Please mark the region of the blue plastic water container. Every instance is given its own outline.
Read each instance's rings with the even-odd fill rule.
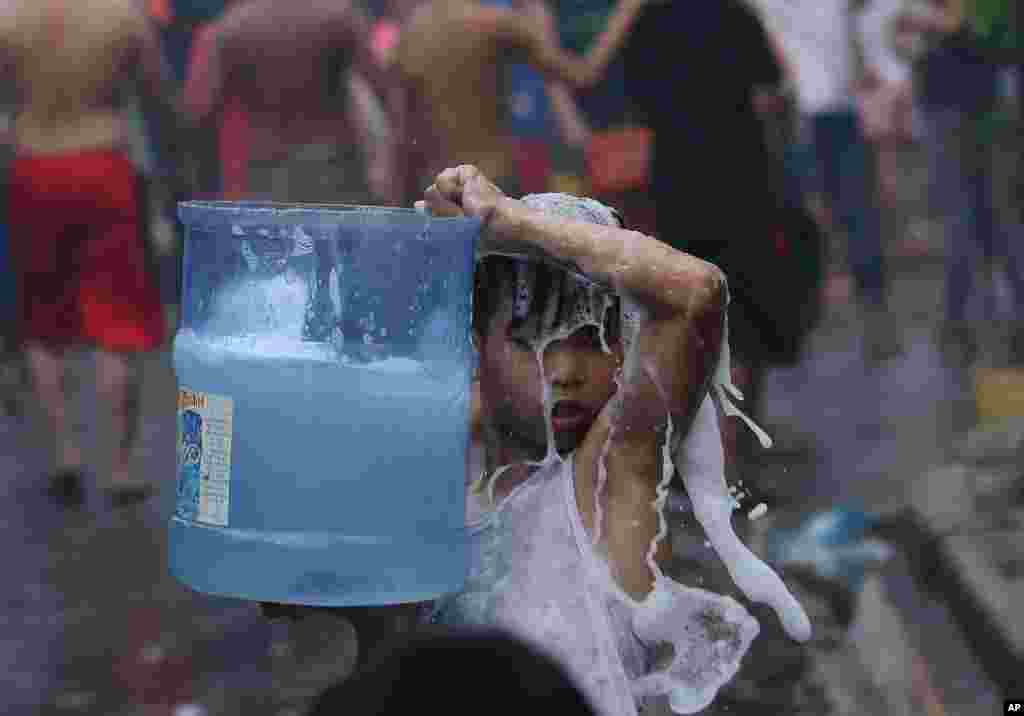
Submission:
[[[469,334],[475,250],[480,228],[478,220],[431,218],[410,209],[325,205],[236,202],[186,202],[178,206],[185,233],[181,319],[173,345],[178,384],[178,468],[176,506],[170,525],[170,572],[197,592],[262,601],[331,606],[376,605],[428,600],[462,587],[467,567],[464,497],[470,385],[473,357]]]

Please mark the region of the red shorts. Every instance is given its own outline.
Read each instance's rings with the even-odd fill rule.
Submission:
[[[9,241],[12,265],[17,276],[20,340],[60,348],[85,343],[113,352],[151,351],[161,345],[165,336],[165,322],[157,284],[153,280],[143,234],[146,209],[138,176],[129,160],[120,151],[100,150],[61,154],[17,157],[11,165],[8,201]]]

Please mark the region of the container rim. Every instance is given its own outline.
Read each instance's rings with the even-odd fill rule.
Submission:
[[[186,200],[177,203],[178,217],[186,226],[197,223],[226,221],[270,223],[290,223],[299,218],[321,223],[335,223],[356,216],[360,219],[380,219],[405,221],[414,220],[418,223],[426,221],[445,223],[479,223],[479,219],[472,217],[437,217],[409,207],[381,206],[323,202],[288,202],[249,200]]]

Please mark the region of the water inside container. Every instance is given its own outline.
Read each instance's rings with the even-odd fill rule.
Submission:
[[[178,486],[175,513],[171,521],[170,560],[173,575],[197,591],[264,601],[329,605],[369,605],[426,600],[462,587],[466,566],[463,527],[469,388],[473,357],[469,336],[474,255],[480,225],[476,220],[431,218],[411,210],[364,207],[189,201],[178,209],[186,231],[181,321],[175,338],[174,359],[178,382]]]

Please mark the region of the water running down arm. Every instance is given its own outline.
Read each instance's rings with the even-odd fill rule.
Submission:
[[[717,268],[644,235],[618,228],[561,218],[506,197],[474,167],[462,166],[442,172],[426,193],[425,204],[433,214],[445,216],[466,214],[480,218],[483,224],[479,253],[524,255],[570,267],[597,282],[613,288],[622,299],[624,318],[622,342],[624,353],[614,396],[605,403],[574,454],[575,498],[584,525],[605,556],[616,582],[632,599],[644,600],[654,586],[658,565],[671,557],[671,544],[663,538],[667,532],[660,504],[671,468],[668,448],[674,435],[688,433],[715,371],[724,327],[725,282]],[[543,362],[546,339],[537,348],[539,361]],[[556,351],[552,361],[565,354]]]
[[[609,287],[638,306],[644,316],[636,347],[642,372],[649,380],[636,375],[639,394],[628,400],[621,417],[628,432],[664,426],[666,411],[684,432],[696,411],[715,364],[724,311],[726,290],[724,277],[717,267],[638,232],[556,217],[527,207],[521,202],[505,196],[474,167],[464,166],[442,172],[427,193],[427,202],[434,213],[445,215],[464,213],[482,218],[485,227],[480,246],[480,253],[520,254],[575,267],[590,279]]]

